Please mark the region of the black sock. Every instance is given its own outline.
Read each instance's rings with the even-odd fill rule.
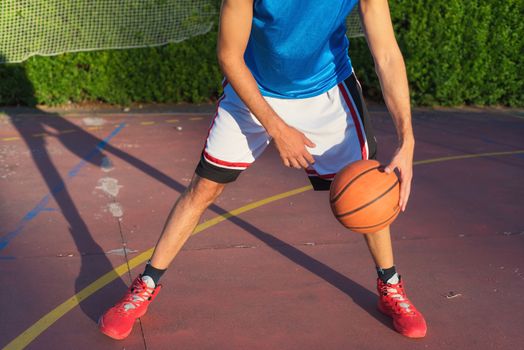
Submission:
[[[144,272],[141,276],[148,276],[152,278],[156,286],[158,283],[161,277],[166,270],[167,269],[158,269],[152,266],[150,260],[146,265]]]
[[[392,267],[385,269],[384,269],[377,267],[376,268],[378,276],[382,281],[382,282],[387,283],[388,280],[396,274],[396,270],[395,266],[392,266]]]

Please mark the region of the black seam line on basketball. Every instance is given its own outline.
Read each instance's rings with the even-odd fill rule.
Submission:
[[[382,224],[386,223],[398,214],[400,210],[400,207],[397,206],[397,208],[394,213],[393,215],[392,215],[387,219],[380,223],[374,225],[368,226],[362,226],[360,227],[356,226],[346,227],[351,230],[360,229],[368,229],[379,226],[384,225]]]
[[[335,216],[338,218],[340,218],[354,213],[374,203],[383,197],[388,193],[394,188],[396,187],[396,186],[399,182],[398,177],[396,181],[389,189],[388,189],[383,193],[382,194],[371,201],[359,207],[348,212],[341,214]]]
[[[381,167],[380,166],[376,166],[376,167],[371,168],[361,173],[350,181],[350,182],[346,184],[344,188],[341,190],[339,194],[338,194],[332,199],[329,201],[333,204],[338,200],[351,184],[353,184],[356,180],[364,175],[369,172],[377,169]]]

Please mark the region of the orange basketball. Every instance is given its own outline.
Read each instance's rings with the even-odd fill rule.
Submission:
[[[378,161],[372,160],[360,160],[350,164],[336,174],[330,189],[330,201],[332,210],[335,216],[340,223],[353,231],[361,233],[373,233],[385,227],[393,222],[400,212],[399,201],[399,179],[395,173],[386,174]]]

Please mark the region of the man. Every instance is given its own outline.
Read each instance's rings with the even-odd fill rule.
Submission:
[[[226,183],[232,182],[258,158],[272,139],[284,165],[295,168],[304,168],[316,190],[327,190],[335,173],[352,161],[376,157],[376,146],[359,85],[354,75],[348,53],[348,40],[345,34],[345,18],[359,0],[224,0],[222,5],[218,41],[218,59],[225,77],[224,90],[199,163],[188,189],[180,197],[172,209],[154,252],[142,275],[138,276],[124,297],[99,319],[99,328],[105,334],[116,339],[123,339],[129,334],[136,319],[143,315],[160,290],[159,279],[193,231],[206,208],[220,195]],[[410,194],[414,140],[411,123],[409,93],[404,63],[393,32],[387,0],[360,0],[361,19],[382,87],[384,99],[395,123],[399,144],[394,157],[386,168],[388,174],[397,168],[401,176],[400,208],[404,211]],[[392,318],[395,329],[405,336],[416,338],[425,336],[426,324],[422,315],[406,297],[400,278],[395,269],[389,227],[364,236],[377,268],[378,308]]]

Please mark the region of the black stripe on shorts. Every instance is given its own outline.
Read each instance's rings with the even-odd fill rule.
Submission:
[[[204,156],[202,151],[201,158],[196,168],[195,173],[199,176],[218,183],[227,183],[234,182],[238,177],[241,174],[242,170],[232,169],[219,167],[212,164],[207,161]]]

